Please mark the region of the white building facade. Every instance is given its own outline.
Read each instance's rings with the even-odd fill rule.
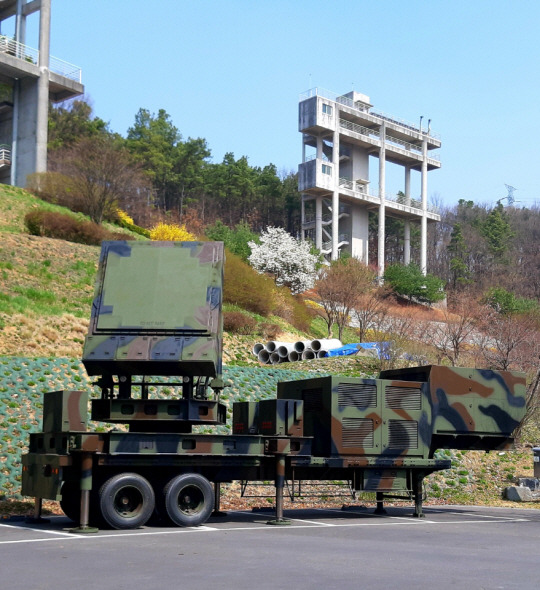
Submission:
[[[299,130],[302,134],[302,162],[299,167],[299,190],[302,194],[302,233],[304,238],[311,238],[328,260],[335,260],[344,251],[368,264],[373,264],[368,247],[370,212],[378,212],[378,252],[377,265],[379,277],[384,274],[385,260],[385,220],[387,216],[404,220],[404,241],[403,264],[410,263],[410,222],[419,223],[421,228],[420,265],[425,275],[427,268],[427,223],[440,221],[440,216],[428,206],[427,191],[427,172],[441,167],[437,150],[441,145],[440,139],[431,132],[429,122],[426,129],[406,123],[387,115],[374,112],[367,96],[356,92],[340,95],[316,87],[301,95],[299,106]],[[386,162],[403,166],[404,180],[402,194],[391,196],[386,194]],[[378,190],[370,189],[369,168],[369,156],[378,158]],[[411,198],[411,171],[418,171],[421,176],[421,193],[418,199]]]
[[[84,87],[81,82],[81,68],[49,55],[51,10],[51,0],[0,0],[0,182],[25,187],[30,174],[47,171],[47,146],[49,101],[57,103],[84,93]],[[32,45],[27,44],[26,25],[27,18],[35,14],[39,20],[39,36]]]

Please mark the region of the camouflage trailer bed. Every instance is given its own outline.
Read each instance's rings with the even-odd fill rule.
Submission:
[[[432,366],[382,372],[379,379],[324,377],[279,383],[276,398],[257,402],[238,402],[233,405],[232,435],[192,433],[193,426],[225,424],[226,408],[219,400],[221,390],[223,244],[214,242],[103,242],[90,324],[82,358],[89,375],[96,375],[101,397],[90,401],[92,416],[88,415],[88,394],[77,391],[48,392],[44,396],[43,432],[30,435],[29,452],[23,456],[23,494],[36,498],[36,515],[39,519],[42,498],[59,500],[64,512],[80,525],[74,530],[92,532],[98,524],[122,529],[143,526],[153,515],[183,527],[203,524],[219,506],[220,482],[273,480],[276,494],[274,523],[284,523],[283,498],[285,481],[347,480],[355,491],[376,492],[377,510],[382,512],[385,496],[405,493],[414,501],[414,516],[422,516],[422,481],[429,473],[450,467],[450,461],[434,459],[438,448],[491,450],[509,447],[512,433],[525,413],[525,377],[522,373]],[[153,376],[178,377],[169,399],[153,399],[150,394]],[[125,425],[129,431],[92,432],[88,430],[88,419]]]

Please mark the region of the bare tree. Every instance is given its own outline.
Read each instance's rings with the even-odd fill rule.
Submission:
[[[360,296],[372,286],[375,276],[373,271],[357,259],[353,258],[336,261],[322,271],[321,276],[315,286],[320,301],[321,309],[320,315],[325,320],[328,330],[328,337],[332,336],[334,322],[338,327],[338,338],[342,339],[343,329],[349,324],[351,311],[356,307]]]
[[[527,389],[526,398],[526,412],[524,417],[520,424],[516,429],[513,434],[516,440],[519,440],[522,434],[524,427],[533,419],[537,417],[537,414],[540,409],[540,364],[538,362],[536,372]]]
[[[116,139],[106,134],[92,137],[85,137],[69,147],[55,152],[51,164],[52,169],[60,172],[70,178],[73,196],[80,210],[89,215],[92,220],[99,224],[106,218],[114,215],[115,209],[119,206],[129,209],[130,202],[138,200],[147,194],[148,182],[143,172],[133,161],[128,151],[122,147]]]
[[[380,289],[374,289],[360,295],[355,306],[351,312],[351,316],[358,330],[359,342],[364,342],[370,329],[375,329],[383,323],[388,313],[388,307],[384,300]]]
[[[461,297],[451,309],[444,310],[442,321],[425,322],[424,327],[423,340],[436,348],[439,364],[444,357],[454,366],[458,365],[460,356],[464,348],[470,343],[476,329],[477,321],[477,305],[470,297]]]
[[[400,358],[402,358],[407,348],[407,344],[414,335],[416,322],[413,316],[412,309],[408,308],[400,315],[387,315],[383,318],[379,318],[378,325],[374,325],[374,338],[378,344],[380,370],[390,369],[395,368]]]
[[[506,315],[499,313],[487,307],[482,318],[481,328],[484,335],[481,350],[484,361],[492,368],[500,370],[510,370],[514,369],[525,371],[529,370],[533,367],[538,356],[540,345],[539,335],[530,319],[526,316]]]

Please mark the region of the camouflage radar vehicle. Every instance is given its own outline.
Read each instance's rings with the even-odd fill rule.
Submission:
[[[438,448],[493,450],[507,448],[512,442],[511,435],[525,413],[525,377],[522,373],[432,366],[382,372],[378,380],[332,376],[279,383],[275,399],[234,403],[231,434],[193,433],[193,426],[226,424],[226,406],[219,401],[222,388],[222,297],[224,250],[220,242],[103,242],[90,324],[82,358],[88,374],[95,377],[101,396],[90,401],[85,391],[57,391],[44,394],[43,432],[30,434],[29,452],[23,456],[22,494],[35,497],[38,516],[42,499],[59,500],[64,513],[79,524],[77,531],[93,531],[98,524],[120,529],[142,527],[153,515],[179,526],[202,525],[218,507],[221,482],[275,482],[275,523],[285,523],[283,508],[285,481],[292,490],[302,482],[343,480],[349,482],[350,490],[376,492],[377,510],[382,513],[384,500],[397,494],[414,502],[414,516],[422,516],[422,481],[429,473],[450,467],[450,461],[434,458]],[[89,430],[89,418],[117,427]],[[156,395],[165,377],[169,378],[166,397]]]

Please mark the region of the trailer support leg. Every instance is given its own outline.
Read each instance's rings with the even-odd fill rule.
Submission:
[[[42,497],[35,497],[34,512],[33,517],[28,517],[26,520],[27,523],[32,524],[38,524],[49,523],[51,519],[46,519],[42,517]]]
[[[90,498],[90,494],[92,487],[92,469],[93,461],[92,454],[87,452],[83,452],[81,458],[81,469],[80,492],[80,521],[79,526],[68,530],[72,532],[77,533],[96,533],[99,529],[89,526]]]
[[[386,509],[384,507],[384,494],[381,492],[376,492],[376,499],[377,505],[374,514],[382,515],[386,515],[387,513]]]
[[[422,493],[423,475],[418,475],[414,477],[414,496],[415,510],[413,516],[419,518],[424,518],[425,514],[423,513],[422,504]]]
[[[220,486],[220,482],[214,482],[214,509],[211,515],[213,517],[221,517],[226,516],[226,512],[222,512],[220,509],[221,495]]]
[[[275,520],[268,521],[267,524],[272,525],[289,525],[291,521],[284,518],[283,513],[284,484],[285,480],[285,455],[279,454],[281,455],[276,455],[276,473],[275,484],[276,494],[275,498],[276,506],[276,516]]]

